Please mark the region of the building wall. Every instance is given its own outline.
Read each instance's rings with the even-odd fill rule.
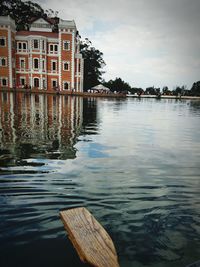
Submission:
[[[59,33],[60,37],[60,44],[59,42],[60,48],[60,83],[62,90],[69,90],[74,89],[73,83],[73,79],[74,79],[72,75],[73,67],[74,64],[72,60],[73,60],[72,49],[73,42],[72,41],[72,32],[68,31],[69,32],[62,31]],[[68,64],[68,68],[66,71],[64,68],[64,64]],[[65,83],[68,85],[67,87],[65,84]]]
[[[14,49],[15,42],[14,44],[15,36],[15,25],[13,21],[11,20],[9,16],[7,17],[0,17],[0,88],[8,88],[8,89],[13,86],[13,81],[15,78],[15,64],[14,66],[15,60],[15,53]]]
[[[0,58],[7,58],[6,62],[7,62],[6,66],[0,66],[0,88],[2,87],[1,80],[3,77],[7,79],[7,88],[15,87],[17,88],[29,87],[44,90],[69,90],[82,91],[81,74],[82,76],[82,57],[77,48],[79,45],[79,41],[75,36],[77,32],[74,21],[61,21],[59,33],[49,32],[50,26],[46,32],[42,29],[36,29],[32,26],[32,31],[24,31],[15,33],[13,26],[15,22],[10,18],[6,16],[8,26],[3,25],[5,17],[0,17],[0,39],[1,36],[6,38],[6,46],[0,48]],[[44,23],[43,27],[47,27],[49,25]],[[38,28],[38,20],[35,24]]]

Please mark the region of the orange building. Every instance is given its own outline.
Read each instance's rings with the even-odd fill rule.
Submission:
[[[80,38],[77,31],[76,26],[74,21],[64,20],[52,18],[45,18],[33,19],[30,24],[29,30],[16,32],[15,22],[8,16],[0,16],[0,88],[24,88],[29,87],[40,90],[50,90],[54,89],[62,91],[65,90],[83,91],[83,59],[80,50]],[[55,33],[55,23],[56,21],[57,29]]]

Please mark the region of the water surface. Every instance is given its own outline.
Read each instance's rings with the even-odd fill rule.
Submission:
[[[66,208],[84,206],[89,209],[111,235],[118,252],[121,267],[150,267],[185,266],[200,259],[200,134],[200,102],[194,101],[143,99],[117,99],[85,98],[62,96],[0,93],[0,98],[0,254],[0,266],[50,266],[75,266],[79,267],[84,266],[79,260],[64,232],[59,216],[59,211]]]

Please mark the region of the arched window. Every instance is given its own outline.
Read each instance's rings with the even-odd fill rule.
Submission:
[[[70,83],[68,82],[63,82],[63,89],[65,90],[69,90],[70,88]]]
[[[6,63],[6,59],[4,58],[2,58],[1,63],[2,66],[6,66],[7,64]]]
[[[39,86],[39,78],[34,78],[34,87],[38,88]]]
[[[63,70],[65,71],[69,71],[70,69],[70,63],[68,61],[64,61],[63,64]]]
[[[38,69],[39,67],[39,59],[38,58],[34,58],[34,69]]]
[[[8,86],[8,79],[6,78],[2,78],[1,81],[2,82],[2,86]]]
[[[0,37],[0,46],[4,46],[2,47],[6,46],[6,38],[4,37]]]

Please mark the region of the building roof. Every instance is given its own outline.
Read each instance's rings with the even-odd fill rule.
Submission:
[[[41,18],[47,22],[52,25],[54,25],[54,24],[59,22],[59,18],[55,17],[56,18],[45,17],[47,18],[43,17],[32,17],[29,21],[30,25],[31,24],[39,19],[41,19]]]
[[[15,22],[9,15],[7,16],[0,16],[0,25],[10,25],[14,30],[16,27]]]
[[[110,89],[101,84],[100,84],[98,85],[97,85],[91,88],[91,89],[95,90],[99,90],[110,91]]]
[[[59,22],[59,26],[58,24],[59,28],[60,29],[65,28],[69,28],[76,29],[76,25],[74,20],[64,20],[60,19]]]
[[[19,31],[15,34],[18,36],[25,36],[34,35],[43,36],[47,37],[58,38],[58,33],[54,32],[46,32],[30,31]]]

